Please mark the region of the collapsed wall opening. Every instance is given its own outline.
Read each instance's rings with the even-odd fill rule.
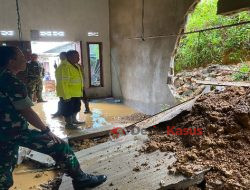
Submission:
[[[218,0],[202,0],[187,17],[187,21],[184,28],[181,32],[178,38],[175,49],[172,56],[171,64],[173,72],[171,77],[173,84],[173,90],[175,97],[182,101],[185,100],[202,92],[203,87],[195,82],[199,82],[208,81],[224,81],[231,82],[242,79],[247,80],[250,67],[246,62],[250,60],[249,53],[249,33],[248,29],[250,25],[250,17],[249,12],[242,12],[229,16],[217,15],[218,4]],[[242,63],[238,65],[232,65]]]

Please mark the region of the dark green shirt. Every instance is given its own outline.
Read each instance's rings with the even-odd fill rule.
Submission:
[[[33,106],[33,105],[32,101],[28,98],[27,94],[27,90],[24,84],[14,75],[8,70],[3,70],[5,71],[0,71],[0,140],[12,138],[14,138],[19,135],[22,131],[27,129],[28,125],[27,121],[23,118],[19,111],[20,110]]]

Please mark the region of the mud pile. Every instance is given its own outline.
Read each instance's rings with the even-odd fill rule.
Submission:
[[[207,189],[250,189],[250,89],[238,88],[231,87],[222,92],[214,92],[201,96],[196,102],[191,111],[182,115],[167,123],[161,124],[158,127],[150,129],[150,137],[151,141],[146,145],[145,151],[150,152],[159,149],[162,151],[172,151],[176,152],[177,162],[170,168],[170,172],[176,174],[180,173],[188,176],[192,176],[197,172],[210,167],[210,170],[205,177]],[[166,126],[176,126],[175,128],[187,129],[194,133],[195,129],[202,129],[202,135],[169,135]]]

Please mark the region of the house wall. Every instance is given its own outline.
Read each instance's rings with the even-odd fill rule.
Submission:
[[[143,112],[149,114],[157,113],[167,106],[172,106],[176,103],[174,98],[167,83],[168,76],[170,72],[170,63],[180,29],[184,27],[186,15],[190,8],[197,0],[144,0],[144,33],[145,37],[152,36],[167,35],[167,37],[161,38],[145,38],[145,41],[132,38],[142,36],[142,0],[110,0],[110,24],[112,80],[112,93],[114,97],[123,97],[126,103]]]
[[[37,39],[40,41],[83,41],[83,46],[82,53],[85,70],[84,72],[85,76],[86,90],[88,96],[93,98],[102,97],[106,97],[111,95],[110,47],[109,30],[109,0],[28,0],[19,0],[20,12],[22,27],[23,40],[27,41],[31,41],[31,30],[56,31],[64,31],[66,35],[62,38],[51,38]],[[103,61],[104,83],[104,87],[93,88],[89,88],[89,79],[87,53],[87,42],[103,42]],[[0,0],[0,30],[14,30],[16,34],[12,37],[5,37],[0,36],[0,41],[7,41],[18,40],[17,17],[15,0]],[[87,32],[99,32],[99,37],[88,37]]]

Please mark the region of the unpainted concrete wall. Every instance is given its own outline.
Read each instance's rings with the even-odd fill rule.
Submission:
[[[110,47],[109,30],[109,0],[19,0],[21,18],[23,35],[23,40],[31,41],[31,37],[30,30],[65,31],[65,38],[54,38],[49,41],[83,41],[83,61],[85,68],[85,79],[87,95],[91,97],[105,97],[111,95]],[[104,87],[89,88],[89,79],[87,53],[87,47],[86,42],[103,42],[103,57]],[[0,30],[15,30],[15,36],[11,38],[4,38],[0,36],[0,41],[13,40],[18,40],[17,19],[15,0],[0,0]],[[100,37],[88,37],[86,32],[99,32]],[[50,39],[46,39],[47,42]]]
[[[116,97],[123,97],[126,103],[143,112],[149,114],[153,114],[160,111],[166,104],[170,106],[175,104],[174,98],[167,84],[168,72],[170,68],[170,62],[177,38],[177,36],[170,36],[163,38],[159,38],[147,39],[144,41],[136,39],[128,39],[142,36],[142,4],[143,0],[110,0],[110,16],[111,50],[112,82],[112,94]],[[184,25],[187,12],[196,0],[145,0],[144,5],[144,15],[145,37],[150,36],[177,34]]]

